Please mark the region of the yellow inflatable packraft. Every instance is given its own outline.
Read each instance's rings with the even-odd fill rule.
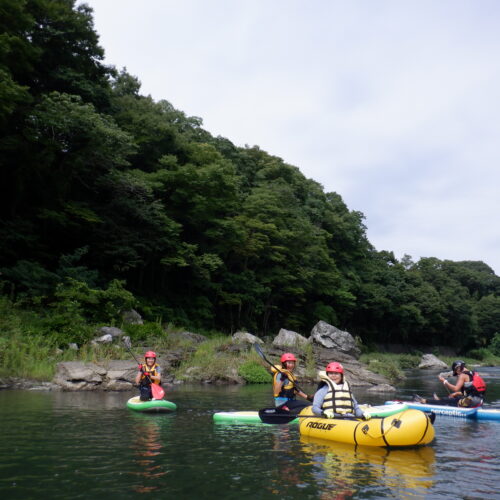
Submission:
[[[390,447],[408,447],[424,445],[430,443],[434,438],[434,429],[429,417],[423,411],[408,409],[384,418],[374,417],[367,421],[360,419],[330,419],[315,417],[310,406],[303,409],[300,414],[300,431],[301,435],[332,441],[367,446]]]

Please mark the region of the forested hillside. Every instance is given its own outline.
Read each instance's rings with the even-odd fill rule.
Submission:
[[[239,148],[227,138],[211,136],[198,117],[189,117],[165,100],[157,102],[141,94],[139,78],[103,64],[103,52],[93,25],[92,10],[71,0],[0,0],[0,160],[2,192],[0,199],[0,265],[3,296],[44,316],[65,309],[67,322],[77,317],[96,322],[110,320],[108,302],[136,307],[144,316],[190,327],[228,332],[243,328],[260,335],[275,333],[282,327],[307,334],[320,318],[361,338],[365,342],[399,342],[430,345],[445,344],[466,348],[487,346],[500,329],[500,279],[484,262],[456,262],[427,258],[414,262],[408,256],[399,262],[390,251],[377,251],[367,239],[363,214],[347,207],[338,193],[326,193],[318,183],[303,176],[300,170],[256,146]]]

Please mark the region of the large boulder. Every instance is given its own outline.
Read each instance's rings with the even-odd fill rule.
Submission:
[[[137,372],[137,364],[133,361],[128,361],[119,360],[115,361],[108,361],[101,364],[75,361],[58,363],[55,376],[53,382],[64,390],[69,391],[110,390],[116,391],[129,390],[133,387],[135,376]]]
[[[263,344],[263,341],[259,338],[247,332],[243,332],[239,331],[232,335],[232,342],[235,343],[245,343],[254,344],[256,343]]]
[[[106,326],[99,328],[96,333],[101,335],[102,336],[106,335],[110,335],[113,339],[122,337],[123,336],[125,332],[119,328],[115,327],[111,327]]]
[[[327,364],[333,361],[340,362],[343,366],[346,378],[352,387],[372,387],[390,383],[387,378],[371,371],[354,357],[345,353],[332,349],[313,344],[313,350],[317,371],[324,371]]]
[[[141,316],[136,310],[132,309],[131,310],[125,311],[122,314],[122,318],[125,323],[138,325],[142,325],[144,324],[143,320]]]
[[[335,349],[335,350],[358,358],[360,354],[360,351],[356,344],[355,340],[352,335],[333,326],[323,321],[319,321],[313,328],[311,332],[311,337],[313,342],[328,349]]]
[[[135,382],[135,377],[137,373],[137,364],[133,361],[123,360],[107,361],[103,366],[107,369],[106,374],[103,384],[103,389],[117,391],[130,390]]]
[[[186,331],[182,332],[179,332],[171,333],[170,336],[177,339],[182,340],[186,340],[195,344],[199,344],[206,341],[207,337],[203,335]]]
[[[110,334],[106,334],[92,340],[91,343],[93,345],[103,344],[107,344],[112,343],[113,339],[113,338]]]
[[[385,393],[396,392],[396,388],[394,386],[385,383],[383,384],[376,385],[367,389],[367,392],[372,393]]]
[[[103,378],[106,373],[106,369],[93,363],[89,363],[73,361],[63,362],[57,364],[56,373],[53,382],[58,385],[64,390],[72,391],[87,390],[94,390],[100,388],[103,382]]]
[[[424,354],[421,359],[420,364],[419,362],[418,368],[423,369],[444,369],[449,368],[447,364],[432,354]]]
[[[276,346],[292,347],[293,348],[302,347],[311,342],[310,340],[297,333],[293,331],[288,330],[281,328],[278,334],[273,340],[272,344]]]

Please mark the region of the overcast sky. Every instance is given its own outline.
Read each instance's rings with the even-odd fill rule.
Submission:
[[[297,167],[307,176],[321,183],[326,191],[339,192],[350,209],[365,213],[369,241],[379,250],[392,250],[399,259],[404,255],[456,260],[483,260],[500,275],[500,1],[494,0],[342,0],[146,0],[89,0],[107,64],[124,67],[142,82],[141,94],[167,100],[190,116],[200,116],[208,132],[226,137],[238,146],[255,145]]]

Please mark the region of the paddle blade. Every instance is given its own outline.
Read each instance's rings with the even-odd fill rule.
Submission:
[[[263,423],[270,424],[287,424],[291,422],[297,418],[297,415],[285,411],[278,408],[267,408],[261,409],[258,413],[260,418]]]
[[[261,358],[265,359],[264,354],[260,346],[256,341],[253,345],[254,348],[257,353]]]
[[[151,383],[151,390],[153,398],[154,399],[163,399],[165,394],[165,392],[162,387],[158,385],[153,383],[152,385]]]

